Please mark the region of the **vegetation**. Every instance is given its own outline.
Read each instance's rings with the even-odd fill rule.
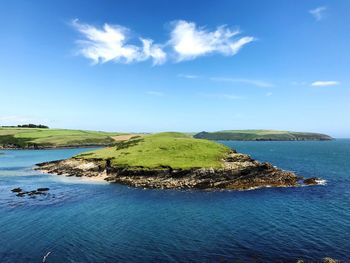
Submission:
[[[26,124],[22,125],[18,125],[17,127],[28,128],[44,128],[48,129],[50,127],[41,124],[37,125],[33,124]]]
[[[81,146],[104,145],[111,145],[114,141],[113,136],[120,135],[120,133],[113,133],[94,131],[75,130],[59,129],[35,128],[6,128],[2,127],[0,130],[0,147],[25,148],[38,148],[61,147],[77,147]]]
[[[200,132],[192,137],[200,139],[217,140],[234,140],[253,141],[257,141],[261,140],[266,141],[274,141],[307,140],[332,140],[333,138],[327,135],[323,134],[316,133],[298,132],[282,131],[270,130],[225,130],[227,131],[209,132]]]
[[[222,160],[226,154],[231,150],[223,145],[205,140],[197,140],[185,134],[172,132],[149,135],[134,137],[126,141],[119,142],[115,146],[97,150],[81,154],[75,157],[89,160],[110,160],[111,166],[122,167],[128,167],[132,169],[164,168],[181,169],[198,168],[202,167],[205,168],[209,167],[218,168],[222,166]]]

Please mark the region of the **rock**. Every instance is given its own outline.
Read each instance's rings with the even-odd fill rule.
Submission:
[[[44,195],[48,194],[45,192],[49,190],[49,188],[39,188],[36,190],[28,191],[24,191],[20,188],[15,188],[11,190],[12,192],[17,193],[16,196],[21,197],[27,196],[32,197],[34,197],[38,195]]]
[[[18,193],[22,192],[22,190],[19,186],[18,188],[15,188],[10,191],[12,192]]]
[[[312,178],[308,178],[303,181],[304,184],[307,185],[316,185],[318,184],[317,180],[319,180],[319,178],[313,177]]]
[[[324,263],[338,263],[338,261],[329,257],[325,257],[327,258],[323,258],[322,261]]]
[[[38,188],[37,190],[38,192],[42,192],[49,191],[49,188]]]

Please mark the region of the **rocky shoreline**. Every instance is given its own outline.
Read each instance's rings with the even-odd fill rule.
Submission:
[[[142,167],[113,167],[110,160],[86,160],[77,158],[73,158],[37,164],[36,170],[41,170],[42,172],[60,175],[83,177],[100,177],[111,183],[117,183],[135,187],[148,188],[171,189],[221,189],[244,190],[266,187],[288,187],[301,185],[303,184],[308,185],[317,184],[317,178],[313,178],[305,179],[291,172],[281,170],[266,162],[259,162],[244,154],[240,154],[232,151],[223,161],[223,167],[218,169],[210,168],[174,169],[170,167],[162,167],[154,169],[146,169]]]

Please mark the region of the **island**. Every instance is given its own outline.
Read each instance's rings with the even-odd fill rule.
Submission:
[[[46,173],[51,173],[60,175],[84,177],[97,177],[112,183],[117,183],[135,187],[169,189],[223,189],[244,190],[265,187],[284,187],[297,186],[303,184],[317,184],[317,178],[305,179],[291,172],[285,171],[275,167],[269,163],[256,161],[246,154],[239,153],[221,144],[209,140],[195,139],[186,134],[174,132],[167,132],[140,136],[134,136],[118,142],[113,146],[83,153],[68,159],[41,163],[37,165],[36,169]]]
[[[75,130],[63,129],[50,129],[46,126],[40,125],[24,125],[19,127],[0,127],[0,149],[38,149],[61,148],[91,147],[94,146],[108,146],[115,142],[115,137],[121,135],[121,133],[116,133],[96,131]]]
[[[209,132],[205,132],[205,131],[198,133],[193,136],[194,138],[212,140],[225,140],[248,141],[307,141],[311,140],[316,141],[321,141],[334,140],[331,136],[324,134],[319,133],[301,132],[284,131],[272,130],[223,130],[225,131]]]

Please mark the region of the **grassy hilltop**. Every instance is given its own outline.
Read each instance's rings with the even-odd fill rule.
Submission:
[[[39,148],[72,147],[99,145],[107,145],[114,142],[113,136],[119,135],[121,133],[114,133],[94,131],[59,129],[35,128],[19,128],[0,128],[0,147],[15,148]]]
[[[226,131],[210,132],[201,132],[194,135],[194,138],[202,139],[217,140],[228,140],[251,141],[257,141],[261,140],[270,141],[289,141],[312,140],[332,140],[333,138],[327,135],[318,133],[298,132],[285,131],[271,130],[224,130]]]
[[[116,166],[134,168],[171,168],[175,169],[198,168],[205,168],[209,167],[218,168],[222,167],[222,160],[230,150],[226,146],[205,140],[198,140],[181,133],[168,132],[161,133],[143,136],[144,137],[136,136],[129,140],[120,142],[115,146],[84,153],[77,156],[74,158],[89,160],[111,160],[111,165]]]

